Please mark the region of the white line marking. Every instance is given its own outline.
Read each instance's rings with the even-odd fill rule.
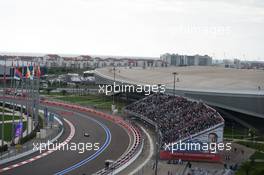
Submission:
[[[7,167],[0,169],[0,172],[2,172],[18,167],[34,161],[47,155],[48,154],[53,153],[51,152],[55,152],[50,150],[37,156],[24,161],[16,164],[11,165]],[[70,126],[70,131],[71,129],[69,136],[65,139],[68,140],[70,141],[73,137],[75,134],[75,128],[72,123],[68,120],[64,118],[64,119],[69,126]],[[65,141],[62,143],[66,144],[67,142]]]
[[[151,137],[147,131],[141,126],[140,127],[147,136],[147,137],[149,141],[150,147],[148,156],[142,164],[141,164],[135,169],[131,172],[128,174],[131,175],[136,174],[139,170],[143,168],[151,158],[154,153],[154,150],[153,141]]]

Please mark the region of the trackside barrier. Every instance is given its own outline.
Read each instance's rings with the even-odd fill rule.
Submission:
[[[160,159],[164,160],[179,159],[187,161],[196,161],[213,162],[221,162],[221,158],[220,154],[206,153],[199,153],[179,152],[173,153],[170,151],[166,151],[162,150],[161,152],[160,150]]]

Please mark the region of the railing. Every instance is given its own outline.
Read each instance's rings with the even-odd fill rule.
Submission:
[[[133,116],[138,117],[138,118],[143,120],[155,127],[156,127],[157,124],[153,121],[144,116],[134,112],[124,109],[124,112],[128,114],[133,115]]]

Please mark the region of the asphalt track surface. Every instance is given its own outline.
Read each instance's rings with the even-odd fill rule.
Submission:
[[[58,150],[44,157],[30,163],[12,169],[1,173],[1,175],[39,175],[60,174],[64,174],[83,175],[84,173],[87,175],[94,173],[103,168],[104,168],[104,160],[115,160],[119,158],[127,149],[129,145],[129,137],[126,131],[121,127],[115,124],[110,121],[104,119],[87,113],[76,111],[71,111],[67,109],[63,109],[62,107],[48,107],[50,112],[54,112],[65,118],[71,122],[75,127],[75,134],[70,143],[73,142],[77,144],[80,143],[99,143],[101,149],[107,138],[107,134],[105,130],[102,125],[111,132],[111,139],[109,145],[96,157],[88,162],[84,162],[84,164],[75,168],[77,169],[72,169],[68,172],[64,170],[75,165],[93,155],[96,151],[94,150],[85,152],[81,154],[76,151],[66,151]],[[12,162],[5,164],[0,166],[1,168],[18,163],[31,158],[38,155],[40,153],[35,153],[30,155]],[[66,122],[64,122],[65,129],[63,134],[58,140],[58,142],[63,142],[68,136],[70,132],[70,128]],[[83,132],[88,132],[90,135],[90,137],[84,137]]]

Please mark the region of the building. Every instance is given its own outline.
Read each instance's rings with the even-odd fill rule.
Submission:
[[[30,64],[34,62],[38,62],[42,67],[53,68],[61,67],[64,68],[83,69],[90,68],[95,69],[93,68],[111,67],[115,66],[120,67],[140,67],[144,68],[151,67],[158,67],[166,65],[163,61],[158,58],[134,57],[107,56],[103,56],[79,55],[59,55],[55,54],[37,55],[29,55],[31,56],[23,55],[14,55],[16,54],[8,55],[0,55],[0,64],[5,64],[3,60],[7,60],[7,65],[11,66],[12,62],[16,65],[25,65]]]
[[[161,60],[165,62],[169,65],[176,66],[207,66],[212,65],[212,57],[211,57],[207,55],[201,56],[203,55],[187,55],[171,54],[167,53],[160,56]]]

